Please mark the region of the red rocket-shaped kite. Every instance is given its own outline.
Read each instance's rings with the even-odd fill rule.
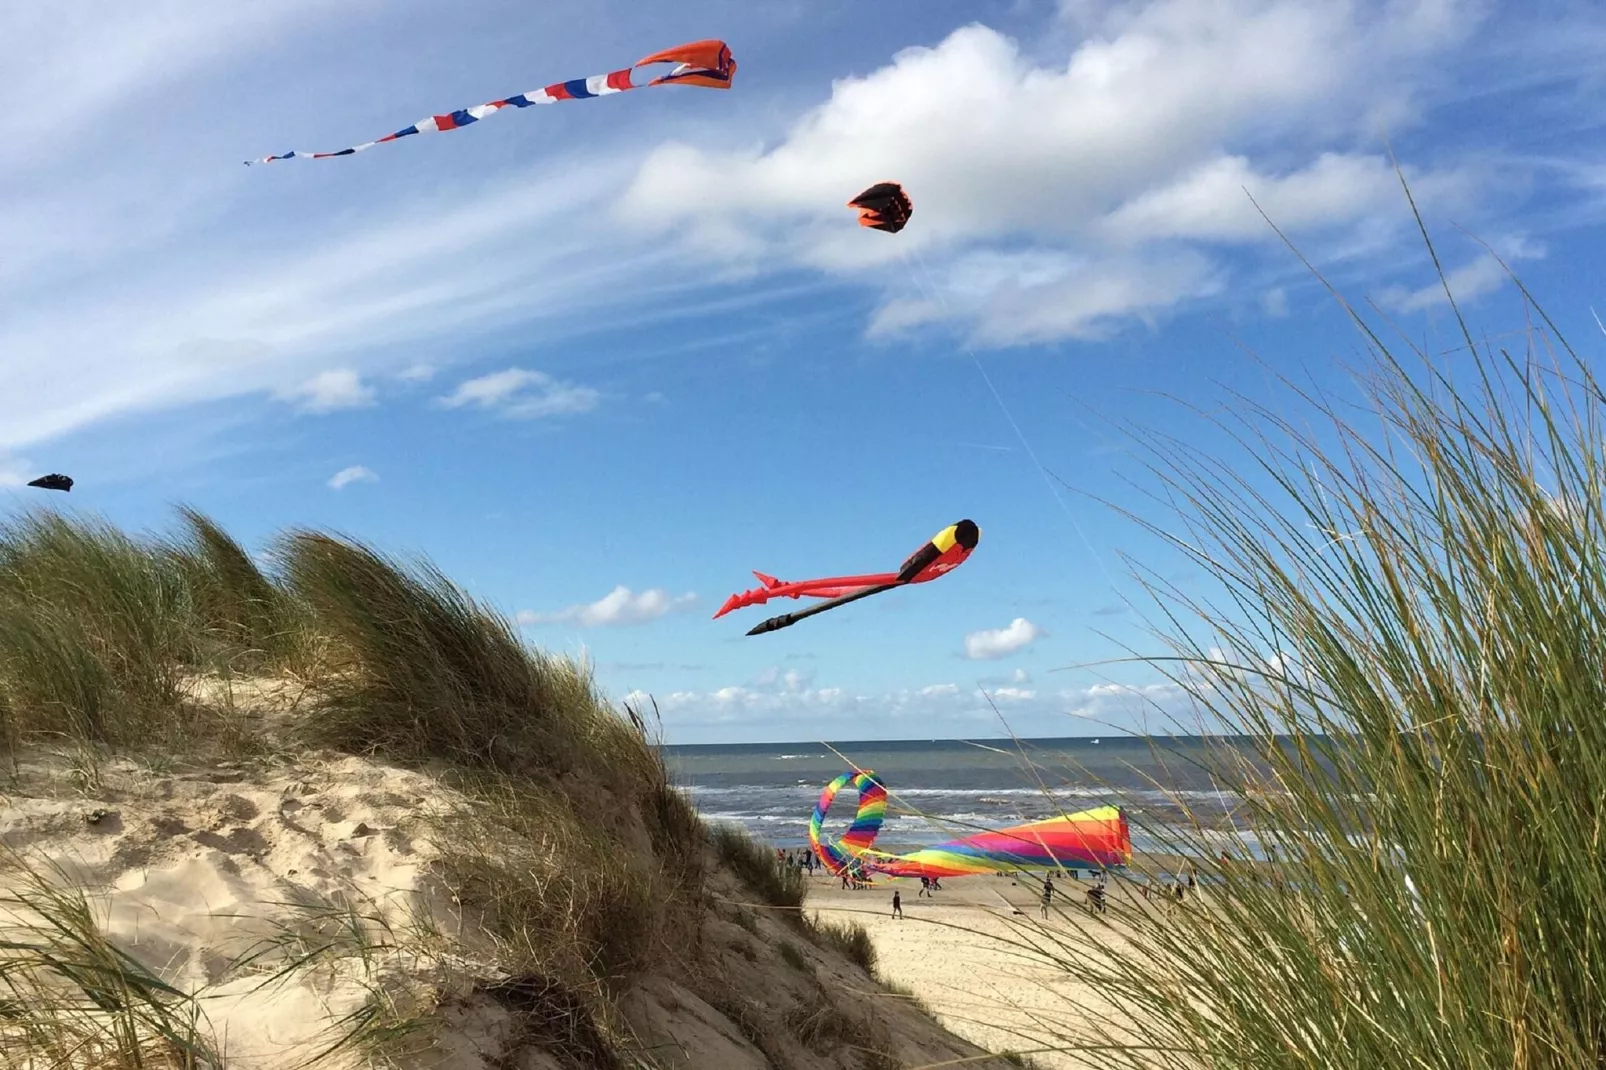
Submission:
[[[714,615],[715,619],[733,610],[766,603],[770,598],[789,597],[794,599],[805,596],[823,598],[828,600],[804,610],[778,615],[762,622],[746,634],[755,635],[784,628],[804,618],[868,596],[913,583],[927,582],[945,574],[964,562],[979,543],[980,530],[973,521],[966,519],[945,528],[907,558],[897,572],[823,578],[791,582],[784,582],[760,572],[753,572],[763,586],[732,595]]]

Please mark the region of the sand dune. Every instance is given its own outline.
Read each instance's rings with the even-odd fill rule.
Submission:
[[[0,840],[37,863],[48,858],[61,878],[86,889],[102,933],[163,981],[198,997],[228,1068],[281,1070],[320,1052],[342,1035],[339,1021],[367,1009],[424,1025],[417,1037],[390,1050],[392,1065],[409,1070],[488,1070],[511,1065],[530,1070],[584,1065],[531,1041],[531,998],[474,951],[487,939],[433,874],[437,848],[422,831],[421,816],[458,802],[451,791],[429,775],[357,757],[277,759],[266,767],[162,768],[124,758],[108,761],[73,793],[71,764],[59,758],[25,761],[0,802]],[[837,952],[815,944],[780,912],[764,907],[733,875],[710,872],[702,932],[684,934],[685,952],[671,967],[638,978],[618,1002],[627,1025],[662,1066],[703,1070],[926,1065],[984,1054],[894,995]],[[313,948],[324,948],[318,965],[265,986],[272,969]],[[319,1064],[334,1070],[371,1065],[366,1050],[352,1047]],[[16,891],[27,875],[0,867],[0,892]],[[0,903],[0,927],[32,921]],[[864,1062],[863,1044],[891,1053],[892,1062]]]

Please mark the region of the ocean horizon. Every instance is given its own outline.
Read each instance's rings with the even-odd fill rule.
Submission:
[[[938,739],[664,745],[663,752],[672,778],[709,822],[737,824],[762,841],[787,850],[808,844],[807,825],[820,792],[832,778],[853,768],[872,770],[888,790],[888,812],[878,844],[902,849],[1101,805],[1118,805],[1127,811],[1137,852],[1158,850],[1157,833],[1191,820],[1213,828],[1224,824],[1237,800],[1209,771],[1210,760],[1225,752],[1251,758],[1249,738],[1232,734],[1158,737],[1100,736],[981,739]],[[852,821],[856,799],[850,790],[841,794],[826,821],[827,831],[840,832]]]

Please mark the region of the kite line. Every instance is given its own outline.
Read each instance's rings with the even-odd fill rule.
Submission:
[[[975,366],[1032,463],[1036,466],[1051,494],[1086,547],[1102,573],[1113,588],[1115,583],[1100,557],[1054,484],[1054,477],[1039,459],[984,367],[968,343],[961,337],[958,344]],[[911,269],[910,274],[928,301],[940,307],[946,317],[952,317],[952,312],[934,282],[930,282],[924,261],[916,248],[913,253],[920,270],[918,274]],[[906,267],[912,267],[909,262],[910,250],[899,250],[905,259]]]

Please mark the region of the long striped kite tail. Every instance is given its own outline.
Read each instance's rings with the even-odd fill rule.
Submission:
[[[554,83],[543,88],[467,108],[428,117],[407,127],[366,143],[331,152],[295,151],[244,161],[248,165],[291,159],[321,159],[353,155],[381,144],[418,134],[449,131],[469,125],[509,107],[516,108],[610,95],[641,87],[631,81],[635,68],[654,63],[676,62],[677,66],[667,74],[647,82],[647,86],[682,84],[729,89],[737,67],[724,42],[709,40],[675,47],[646,57],[629,67],[606,74]]]

